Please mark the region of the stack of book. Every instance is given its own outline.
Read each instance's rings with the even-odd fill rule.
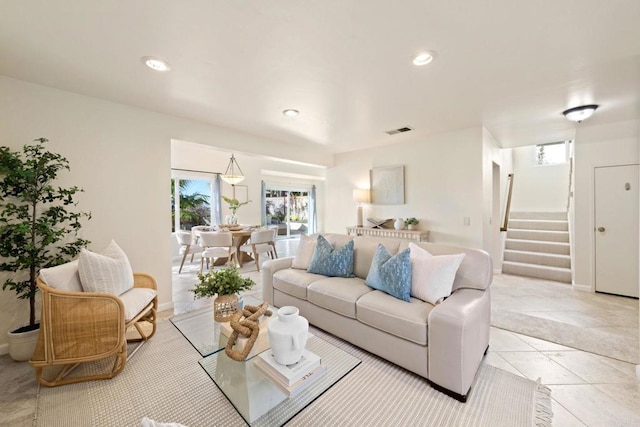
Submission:
[[[296,363],[289,365],[281,365],[276,362],[271,350],[265,351],[256,357],[253,365],[284,392],[289,396],[291,396],[301,391],[313,383],[318,379],[326,372],[326,368],[322,364],[319,356],[306,349],[305,349],[301,359]]]

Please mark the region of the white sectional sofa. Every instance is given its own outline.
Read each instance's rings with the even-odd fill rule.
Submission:
[[[307,248],[300,247],[297,258],[282,258],[264,262],[262,271],[263,299],[278,307],[289,305],[297,306],[302,314],[312,324],[392,362],[429,380],[432,386],[461,401],[465,401],[483,356],[488,348],[490,317],[490,287],[492,280],[492,264],[490,256],[485,251],[428,243],[416,243],[434,255],[466,253],[455,275],[452,294],[441,303],[434,305],[413,297],[408,303],[366,285],[365,281],[377,246],[380,242],[393,254],[407,248],[410,242],[405,240],[334,234],[322,234],[336,248],[354,240],[354,277],[329,277],[307,272],[304,265],[300,266],[300,257],[309,256]]]

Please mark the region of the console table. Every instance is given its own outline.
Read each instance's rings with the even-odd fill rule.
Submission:
[[[363,236],[389,237],[407,239],[425,242],[429,241],[429,230],[407,230],[385,229],[369,227],[348,226],[347,229],[347,234],[352,235]]]

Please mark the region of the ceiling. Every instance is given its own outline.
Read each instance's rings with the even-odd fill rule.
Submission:
[[[504,148],[573,138],[576,127],[640,118],[640,0],[473,1],[465,0],[406,0],[395,2],[376,0],[192,0],[82,1],[60,0],[0,1],[0,74],[10,77],[229,128],[270,139],[319,148],[336,153],[377,146],[470,127],[485,126]],[[560,112],[570,107],[594,102],[601,106],[593,117],[579,125],[565,120]],[[173,69],[166,74],[146,69],[139,58],[150,55],[167,60]],[[422,50],[436,50],[437,59],[423,68],[411,65],[412,56]],[[384,131],[407,126],[416,130],[390,137]],[[295,107],[302,114],[295,118],[284,117],[282,110]]]

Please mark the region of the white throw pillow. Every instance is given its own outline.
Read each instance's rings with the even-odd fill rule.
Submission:
[[[128,259],[126,255],[118,245],[113,240],[101,251],[96,253],[83,249],[80,254],[78,267],[81,282],[84,292],[103,292],[116,295],[120,295],[133,287],[133,273]]]
[[[447,297],[451,294],[453,283],[458,269],[465,256],[464,253],[452,255],[445,255],[435,256],[416,244],[409,243],[410,257],[412,268],[412,277],[411,296],[415,297],[435,305],[443,299]]]
[[[178,423],[172,422],[167,423],[159,422],[153,420],[147,417],[144,417],[141,422],[141,426],[144,427],[187,427],[183,425]]]
[[[296,269],[300,269],[307,270],[314,252],[317,240],[317,236],[314,235],[313,237],[305,235],[301,235],[299,242],[298,249],[294,259],[292,263],[292,268]]]

